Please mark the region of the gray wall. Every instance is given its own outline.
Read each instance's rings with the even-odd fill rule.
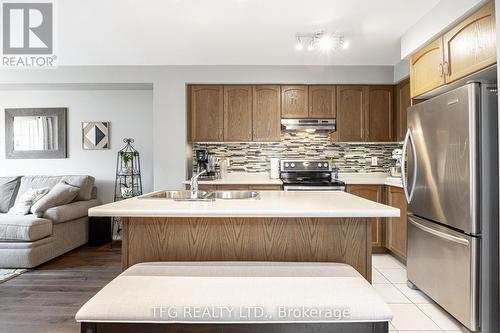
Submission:
[[[187,171],[186,154],[186,100],[185,87],[186,83],[299,83],[392,84],[394,77],[393,66],[74,66],[43,70],[0,70],[0,90],[10,90],[33,84],[77,85],[90,84],[145,83],[153,83],[153,155],[152,159],[154,188],[182,188],[181,182],[186,176]],[[30,102],[18,95],[20,104]],[[6,91],[4,96],[12,96],[10,91]]]
[[[144,188],[147,192],[153,189],[153,148],[153,125],[152,90],[53,90],[46,87],[34,86],[27,90],[7,90],[0,91],[0,154],[0,175],[18,175],[41,174],[55,175],[68,174],[88,174],[96,177],[99,198],[104,202],[112,201],[113,197],[117,151],[125,145],[121,140],[125,137],[133,137],[136,141],[135,145],[141,154]],[[67,121],[68,159],[45,159],[23,160],[5,159],[4,126],[4,109],[12,107],[68,107]],[[111,150],[82,150],[81,123],[84,121],[111,121]]]

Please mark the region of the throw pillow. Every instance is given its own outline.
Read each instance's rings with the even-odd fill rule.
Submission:
[[[0,213],[6,213],[14,203],[16,195],[17,190],[19,185],[19,177],[0,177]]]
[[[38,217],[42,217],[46,210],[53,207],[69,204],[76,198],[80,191],[80,187],[72,186],[65,182],[60,182],[53,187],[45,196],[32,205],[31,212]]]
[[[44,188],[35,189],[31,188],[22,194],[14,205],[8,212],[8,214],[17,215],[25,215],[29,213],[31,206],[41,198],[50,190],[46,187]]]

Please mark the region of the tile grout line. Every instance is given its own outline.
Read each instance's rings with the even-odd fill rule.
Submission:
[[[380,274],[385,277],[388,282],[401,293],[404,297],[410,301],[412,305],[413,305],[422,313],[434,323],[439,329],[439,330],[434,332],[445,332],[447,331],[443,329],[428,315],[415,303],[400,291],[393,282],[376,267],[375,267],[372,262],[372,270],[375,270]],[[434,305],[441,309],[435,302],[431,300],[432,303],[428,303]],[[391,332],[406,332],[404,331],[395,330]],[[394,304],[409,304],[407,303],[391,303]],[[406,272],[406,266],[403,267],[405,268],[401,268],[399,269],[404,269]],[[389,254],[386,255],[391,256],[393,259],[394,257]]]

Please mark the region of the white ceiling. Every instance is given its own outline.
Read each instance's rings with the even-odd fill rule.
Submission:
[[[400,60],[400,37],[440,0],[84,0],[57,0],[57,53],[60,65],[393,65]],[[320,30],[341,33],[350,41],[350,50],[335,51],[325,54],[318,51],[294,51],[295,34],[312,32]]]

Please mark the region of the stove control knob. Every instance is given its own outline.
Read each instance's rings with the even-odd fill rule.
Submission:
[[[324,167],[327,168],[328,167],[328,163],[324,163]]]
[[[291,163],[291,167],[294,168],[295,166],[295,164],[293,163]]]
[[[290,166],[289,163],[285,163],[285,167],[288,168]]]
[[[322,164],[320,163],[318,163],[318,167],[321,168],[322,166]]]

